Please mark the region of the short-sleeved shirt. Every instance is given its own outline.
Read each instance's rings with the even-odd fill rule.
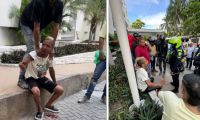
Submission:
[[[138,68],[136,72],[137,79],[138,89],[142,91],[143,92],[146,90],[148,86],[147,85],[145,81],[149,80],[148,74],[146,70],[143,68]]]
[[[143,57],[147,59],[149,64],[150,62],[150,48],[146,45],[144,46],[138,45],[135,50],[136,57]]]
[[[194,47],[188,47],[187,50],[187,58],[192,58],[192,54],[194,51]]]
[[[45,76],[49,67],[53,67],[52,59],[51,61],[49,58],[49,56],[48,56],[45,58],[44,58],[37,56],[37,55],[36,51],[33,51],[28,54],[32,57],[33,60],[28,64],[26,71],[25,76],[26,79],[30,77],[34,77],[32,78],[37,79]]]
[[[22,24],[29,27],[33,30],[34,26],[34,22],[39,22],[40,24],[40,29],[42,29],[44,28],[53,21],[56,23],[61,23],[62,19],[63,6],[63,2],[60,0],[56,0],[53,6],[50,6],[49,0],[32,0],[25,8],[22,14],[20,21]]]
[[[169,91],[160,91],[158,95],[158,96],[160,100],[163,104],[164,109],[163,113],[162,120],[200,120],[200,115],[197,115],[191,112],[185,105],[184,101],[180,98],[177,97],[173,92]]]

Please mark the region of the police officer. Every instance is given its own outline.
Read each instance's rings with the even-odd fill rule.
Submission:
[[[182,50],[181,46],[182,42],[180,37],[179,37],[175,39],[171,39],[168,41],[172,46],[170,54],[169,61],[171,72],[173,82],[170,83],[174,86],[174,90],[173,88],[172,92],[177,93],[178,93],[179,85],[179,76],[180,72],[182,72],[184,67],[181,61],[183,53]]]

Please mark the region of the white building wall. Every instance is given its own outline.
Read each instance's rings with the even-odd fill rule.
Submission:
[[[18,8],[20,8],[21,4],[21,0],[0,0],[0,14],[1,12],[0,21],[0,45],[13,45],[17,42],[17,38],[15,33],[9,28],[12,27],[18,27],[18,20],[14,18],[12,19],[9,18],[9,14],[11,10],[11,8],[13,5],[17,7]]]
[[[110,6],[109,9],[109,32],[110,34],[114,34],[114,28],[112,14]]]
[[[5,27],[0,27],[0,46],[5,45],[17,45],[15,44],[19,43],[18,38],[15,33],[14,31],[9,28]]]
[[[84,20],[84,18],[85,16],[83,11],[78,11],[77,13],[76,26],[76,30],[75,34],[76,32],[75,36],[76,40],[85,41],[83,40],[88,40],[89,38],[90,24],[89,22]],[[98,40],[98,37],[100,30],[101,25],[99,24],[96,29],[95,41],[96,40]]]
[[[9,14],[11,10],[12,6],[17,6],[15,7],[20,8],[21,4],[21,0],[0,0],[0,11],[1,15],[0,19],[1,18],[0,22],[0,26],[3,27],[18,27],[18,25],[16,19],[9,19]]]

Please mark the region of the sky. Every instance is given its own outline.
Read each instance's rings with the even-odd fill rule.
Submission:
[[[130,24],[135,21],[135,20],[139,18],[140,19],[145,23],[145,27],[143,28],[152,29],[157,29],[161,23],[162,24],[164,22],[163,19],[165,16],[167,8],[169,4],[170,0],[125,0],[126,2],[128,17]]]

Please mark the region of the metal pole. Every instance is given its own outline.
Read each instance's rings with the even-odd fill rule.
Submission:
[[[110,0],[110,4],[113,20],[114,24],[116,28],[117,33],[119,41],[120,47],[122,54],[123,59],[126,71],[129,83],[129,84],[131,91],[134,104],[138,107],[140,104],[140,102],[138,90],[135,75],[135,73],[132,60],[131,58],[131,54],[129,45],[128,41],[126,25],[125,24],[125,19],[122,10],[122,1],[120,0]]]

